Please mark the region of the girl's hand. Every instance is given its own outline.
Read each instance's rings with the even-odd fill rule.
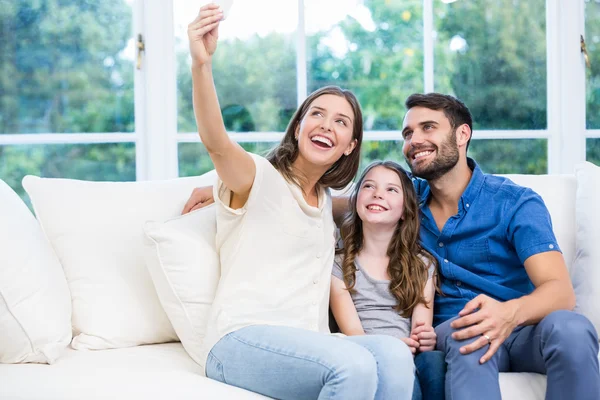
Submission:
[[[420,344],[419,345],[418,339],[415,335],[411,335],[411,337],[404,338],[400,338],[403,342],[407,344],[413,355],[416,353],[419,348]]]
[[[416,336],[418,339],[420,352],[431,351],[435,349],[437,338],[434,328],[430,325],[422,322],[418,322],[411,333],[411,336]]]
[[[211,3],[201,7],[198,15],[194,21],[188,25],[188,33],[190,52],[192,59],[192,65],[196,66],[200,66],[211,63],[212,56],[216,49],[218,37],[218,27],[220,22],[223,17],[223,13],[219,6]]]

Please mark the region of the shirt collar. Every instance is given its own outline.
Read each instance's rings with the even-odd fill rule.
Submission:
[[[464,210],[468,209],[479,193],[485,181],[485,175],[476,162],[471,158],[467,157],[467,162],[468,166],[472,171],[472,175],[468,185],[461,197],[459,201],[459,208]],[[429,202],[431,195],[431,191],[429,185],[426,186],[421,193],[419,206],[423,207]]]

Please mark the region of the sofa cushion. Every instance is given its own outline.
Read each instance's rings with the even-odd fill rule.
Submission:
[[[38,223],[23,201],[6,183],[0,180],[0,350],[0,363],[54,363],[71,341],[71,304],[68,286],[59,261]]]
[[[201,367],[188,356],[179,342],[127,348],[96,351],[76,351],[69,348],[57,363],[50,366],[44,365],[0,365],[0,399],[25,400],[162,400],[168,399],[185,400],[220,399],[251,400],[267,399],[264,396],[201,376]]]
[[[72,345],[75,349],[98,349],[115,348],[173,341],[178,339],[160,303],[144,261],[144,239],[143,224],[149,220],[163,220],[179,215],[193,188],[212,183],[214,173],[203,176],[160,181],[120,182],[92,182],[67,179],[54,179],[29,176],[24,178],[23,185],[31,199],[36,215],[60,260],[71,292],[73,312],[72,322],[74,334]]]
[[[577,179],[576,200],[576,215],[577,231],[576,235],[577,245],[576,257],[572,274],[572,278],[577,300],[576,310],[587,316],[595,326],[596,330],[600,333],[600,308],[597,304],[600,300],[600,214],[597,209],[600,204],[600,167],[588,162],[577,164],[575,174]]]
[[[160,301],[179,338],[189,355],[199,364],[203,364],[201,352],[206,326],[206,320],[214,298],[220,275],[220,263],[215,243],[216,231],[216,207],[212,205],[163,222],[150,221],[145,224],[145,231],[148,238],[146,252],[147,266],[155,286]]]

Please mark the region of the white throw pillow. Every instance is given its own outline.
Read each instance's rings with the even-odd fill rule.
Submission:
[[[577,164],[575,172],[577,180],[576,203],[576,221],[577,225],[576,256],[573,270],[571,275],[577,299],[576,310],[588,317],[594,325],[597,331],[600,332],[600,308],[598,304],[600,300],[600,214],[597,209],[600,204],[600,167],[588,162]]]
[[[216,229],[216,207],[212,205],[163,222],[150,221],[144,226],[148,238],[146,252],[147,266],[156,288],[159,299],[183,346],[192,359],[202,365],[201,351],[206,327],[206,320],[212,304],[220,276],[220,263],[215,243]]]
[[[17,194],[5,182],[0,181],[0,363],[53,363],[67,346],[71,340],[71,300],[66,280],[60,263],[37,221]]]
[[[160,304],[144,261],[144,223],[149,220],[164,220],[180,214],[194,187],[212,184],[215,174],[211,172],[200,177],[182,178],[160,181],[120,182],[94,182],[65,179],[54,179],[29,176],[24,178],[23,185],[30,197],[37,216],[60,260],[71,292],[73,312],[72,322],[74,334],[72,345],[75,349],[106,349],[174,341],[178,339]]]

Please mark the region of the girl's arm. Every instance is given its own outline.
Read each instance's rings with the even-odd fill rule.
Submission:
[[[435,277],[431,277],[427,282],[424,289],[423,296],[427,304],[419,303],[414,309],[412,315],[412,330],[414,330],[417,325],[425,325],[432,326],[433,320],[433,303],[435,292],[434,281]]]
[[[357,311],[350,294],[346,287],[345,283],[340,279],[332,275],[331,280],[330,303],[331,310],[342,333],[349,336],[358,335],[365,335],[363,328],[358,315]]]
[[[211,4],[202,7],[198,16],[188,27],[188,34],[192,59],[193,104],[196,121],[201,140],[213,162],[218,175],[228,189],[233,193],[230,206],[234,208],[241,208],[246,202],[255,177],[256,171],[254,160],[243,148],[229,138],[225,128],[214,84],[212,70],[212,56],[217,47],[218,27],[223,14],[218,12],[218,6]]]
[[[427,305],[420,303],[414,309],[412,315],[412,324],[411,337],[418,339],[420,352],[435,350],[436,341],[437,337],[434,329],[432,325],[433,321],[433,304],[435,292],[435,275],[427,281],[423,295]]]

